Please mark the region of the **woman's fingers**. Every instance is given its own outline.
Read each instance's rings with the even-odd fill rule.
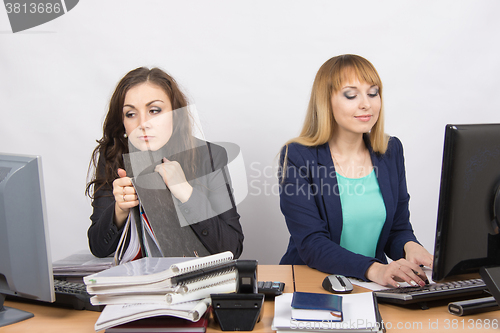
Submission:
[[[126,171],[124,169],[118,168],[117,172],[119,177],[121,178],[126,177]]]
[[[132,208],[138,205],[139,203],[137,199],[136,197],[136,199],[128,200],[124,201],[120,203],[118,203],[119,207],[124,210]]]
[[[134,187],[132,186],[126,186],[121,188],[123,189],[123,190],[121,199],[126,206],[129,206],[131,203],[133,208],[136,204],[136,201],[138,201],[138,198]]]
[[[183,203],[187,201],[191,196],[193,189],[191,185],[187,181],[185,175],[181,166],[177,161],[170,161],[163,157],[163,162],[155,167],[155,171],[159,173],[162,177],[166,185],[174,196]]]
[[[390,263],[389,266],[394,266],[391,269],[391,277],[398,278],[404,281],[413,286],[424,286],[427,281],[425,274],[419,266],[404,259],[400,259],[400,260]]]
[[[400,287],[400,282],[405,282],[412,286],[423,286],[428,283],[426,276],[422,269],[417,265],[404,259],[399,259],[401,260],[394,261],[388,264],[384,264],[376,262],[371,265],[367,270],[366,277],[370,280],[376,282],[381,285],[396,287],[396,288]]]
[[[131,180],[129,177],[124,177],[118,178],[113,182],[113,192],[115,200],[118,205],[120,209],[125,210],[129,209],[138,205],[138,200],[136,192]],[[118,172],[120,175],[120,170],[124,171],[123,169],[119,169]]]
[[[398,273],[397,270],[398,269],[394,262],[387,264],[383,264],[378,262],[374,262],[368,269],[366,273],[366,277],[370,280],[379,284],[383,286],[391,286],[395,288],[401,287],[400,286],[397,280],[401,280],[395,275]]]
[[[404,246],[405,253],[405,257],[408,261],[413,263],[417,265],[423,265],[432,268],[433,262],[433,257],[424,247],[417,243],[412,241],[408,241]]]
[[[174,161],[170,161],[164,158],[163,163],[156,166],[154,171],[157,172],[161,175],[164,180],[165,184],[170,188],[173,186],[181,184],[187,182],[182,168],[178,162]]]

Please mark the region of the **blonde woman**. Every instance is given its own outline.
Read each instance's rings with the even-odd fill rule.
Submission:
[[[315,78],[303,130],[298,137],[287,142],[282,151],[280,162],[280,204],[291,236],[287,250],[281,260],[280,264],[304,264],[325,272],[346,275],[395,287],[402,281],[415,285],[424,285],[426,278],[420,265],[432,266],[433,256],[418,243],[409,220],[409,196],[407,191],[402,143],[395,137],[388,137],[384,132],[384,114],[382,104],[382,83],[376,70],[368,60],[356,55],[341,55],[330,59],[322,65]],[[389,264],[386,255],[394,261]]]

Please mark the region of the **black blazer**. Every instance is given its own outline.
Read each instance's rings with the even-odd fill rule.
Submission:
[[[220,183],[220,177],[226,177],[229,184],[229,176],[225,170],[228,160],[226,151],[223,147],[196,139],[200,163],[197,167],[197,174],[206,177],[198,177],[196,181],[190,183],[193,187],[193,192],[189,200],[184,203],[179,203],[179,208],[188,222],[200,221],[190,226],[208,251],[212,254],[225,251],[231,251],[236,259],[241,255],[243,248],[243,234],[230,186],[226,186],[226,182]],[[110,256],[116,249],[123,229],[118,229],[114,223],[114,211],[115,201],[110,186],[97,190],[92,203],[93,213],[90,218],[92,222],[88,230],[89,247],[92,253],[98,257]],[[232,205],[226,210],[222,211],[216,208],[221,197],[224,192],[226,197],[230,197]],[[99,158],[98,167],[98,172],[104,172],[104,161]],[[210,216],[210,218],[201,220],[200,216]],[[133,208],[138,211],[138,206]]]

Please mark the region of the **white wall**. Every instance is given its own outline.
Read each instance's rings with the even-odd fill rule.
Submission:
[[[301,127],[313,78],[320,65],[330,57],[345,53],[359,54],[369,59],[379,71],[385,87],[386,132],[402,139],[405,149],[408,184],[411,200],[411,218],[417,236],[429,250],[433,250],[444,128],[447,123],[500,122],[499,90],[500,86],[499,1],[448,1],[225,1],[82,0],[73,10],[55,20],[21,33],[11,33],[6,12],[0,8],[0,152],[42,155],[43,162],[53,260],[87,247],[86,231],[90,223],[91,203],[84,195],[89,158],[98,138],[109,98],[118,80],[128,71],[139,66],[158,66],[170,72],[183,86],[198,110],[207,140],[233,142],[241,147],[248,177],[248,196],[238,207],[246,238],[243,258],[256,259],[265,264],[276,264],[286,248],[288,235],[279,207],[274,167],[276,155],[284,142],[297,135]]]

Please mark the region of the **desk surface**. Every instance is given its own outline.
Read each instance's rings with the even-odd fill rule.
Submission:
[[[500,310],[462,317],[453,316],[447,312],[447,303],[445,302],[428,310],[385,304],[380,304],[379,308],[388,332],[413,332],[417,331],[424,332],[474,332],[482,330],[487,331],[498,331],[500,327]],[[99,315],[99,312],[73,310],[11,301],[6,301],[4,305],[13,307],[34,313],[35,317],[9,326],[0,328],[0,332],[4,333],[21,332],[52,332],[93,333],[95,323]],[[289,293],[295,290],[309,292],[327,293],[322,289],[321,284],[326,274],[305,266],[292,266],[262,265],[258,267],[258,281],[281,281],[286,283],[285,292]],[[274,301],[266,301],[264,305],[263,314],[260,322],[254,328],[254,332],[272,332],[271,325],[274,314]],[[220,332],[218,325],[211,321],[207,332]],[[355,286],[354,292],[367,292],[367,289]]]
[[[444,301],[440,303],[436,302],[431,303],[431,308],[427,310],[422,310],[416,306],[406,307],[388,304],[379,304],[379,308],[383,321],[388,332],[444,332],[457,333],[459,332],[494,331],[498,332],[500,328],[500,310],[460,317],[450,314],[447,309],[448,301]],[[295,282],[295,289],[301,291],[308,292],[327,293],[321,286],[323,279],[328,275],[305,266],[293,266]],[[354,286],[354,292],[366,292],[370,290],[358,286]]]

